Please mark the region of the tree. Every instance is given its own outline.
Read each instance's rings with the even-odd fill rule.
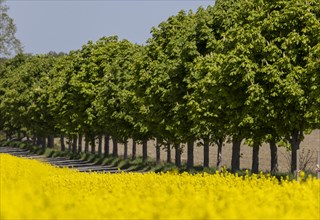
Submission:
[[[295,171],[297,166],[296,153],[306,130],[312,129],[319,120],[318,108],[320,99],[315,95],[319,90],[316,71],[311,71],[307,66],[313,66],[315,60],[310,58],[320,42],[320,30],[319,15],[320,5],[319,1],[276,1],[240,0],[232,1],[235,18],[231,27],[225,32],[225,37],[221,42],[221,51],[213,52],[212,57],[218,61],[217,67],[220,73],[220,85],[224,86],[231,95],[225,97],[228,102],[228,108],[233,109],[235,115],[230,122],[233,127],[232,131],[241,130],[245,132],[240,135],[244,138],[250,138],[254,140],[254,145],[259,145],[263,140],[267,140],[268,135],[276,139],[283,137],[290,143],[292,154],[291,172]]]
[[[147,67],[147,72],[142,71],[143,76],[140,78],[148,83],[140,83],[146,86],[143,93],[147,95],[147,104],[150,108],[150,120],[148,124],[150,125],[150,130],[154,130],[157,138],[165,140],[169,143],[173,144],[176,154],[176,165],[180,167],[181,163],[182,143],[188,142],[188,168],[193,167],[193,143],[195,140],[195,135],[190,132],[190,124],[192,123],[187,116],[187,106],[184,98],[188,91],[185,78],[189,73],[188,66],[198,54],[196,42],[194,41],[195,21],[193,12],[188,13],[181,11],[175,16],[170,17],[167,21],[161,23],[157,28],[153,28],[152,32],[152,36],[149,40],[146,48],[150,63]]]
[[[12,90],[12,94],[10,91],[13,86],[18,86],[18,82],[13,82],[14,76],[14,71],[25,63],[28,58],[28,55],[20,54],[13,58],[4,60],[6,61],[1,65],[0,74],[0,129],[9,133],[13,132],[13,131],[22,129],[20,125],[14,121],[13,114],[16,110],[17,105],[11,109],[10,106],[4,103],[8,102],[13,103],[11,102],[15,100],[10,98],[10,97],[15,94],[19,95],[19,91]]]
[[[205,156],[208,151],[208,140],[218,145],[218,166],[220,165],[221,159],[222,143],[228,135],[233,141],[232,159],[232,171],[240,169],[240,146],[241,142],[244,137],[244,130],[241,122],[245,116],[247,110],[243,104],[246,99],[246,95],[242,93],[242,89],[245,84],[239,75],[235,74],[231,68],[239,65],[236,55],[230,53],[231,48],[226,46],[225,41],[228,36],[226,32],[230,30],[236,22],[239,6],[238,1],[217,1],[215,7],[208,7],[207,12],[203,14],[198,22],[197,29],[198,34],[202,48],[206,51],[193,62],[191,74],[188,79],[188,83],[189,89],[193,92],[188,94],[189,117],[195,120],[193,129],[196,133],[201,134],[204,141]],[[208,160],[206,159],[205,167],[208,165]]]
[[[141,58],[142,47],[134,44],[126,40],[119,41],[117,37],[101,38],[100,41],[104,42],[100,47],[101,53],[94,54],[92,59],[101,60],[101,66],[104,76],[101,81],[97,84],[97,94],[93,104],[97,114],[98,126],[99,124],[101,130],[106,132],[112,136],[114,144],[114,156],[118,156],[117,149],[117,144],[118,142],[126,144],[128,138],[132,138],[135,140],[139,140],[144,142],[144,147],[143,160],[147,160],[146,146],[146,142],[150,136],[147,130],[143,128],[143,118],[140,109],[140,101],[135,92],[136,88],[136,82],[134,76],[136,70],[135,65],[140,62]]]
[[[88,44],[84,45],[81,50],[73,51],[67,56],[61,60],[61,62],[54,68],[56,73],[53,75],[57,76],[52,80],[52,90],[55,91],[50,99],[51,107],[56,111],[58,129],[64,134],[68,135],[72,139],[74,144],[73,149],[75,152],[76,148],[76,137],[79,133],[85,135],[86,142],[90,142],[92,147],[91,149],[92,153],[95,153],[95,137],[97,134],[97,129],[98,127],[94,122],[96,115],[92,104],[96,93],[96,86],[103,76],[103,72],[99,71],[99,67],[92,59],[92,55],[95,51],[96,45],[92,42],[88,42]]]
[[[227,106],[224,98],[221,94],[221,88],[217,87],[218,76],[215,65],[217,64],[216,58],[212,56],[212,52],[219,49],[219,42],[223,37],[224,32],[226,28],[225,25],[227,19],[223,19],[230,13],[222,13],[224,11],[215,6],[214,8],[210,6],[205,10],[199,8],[196,14],[196,22],[195,33],[198,50],[200,54],[193,62],[190,66],[190,74],[185,78],[188,85],[189,92],[186,96],[188,111],[188,118],[193,121],[191,129],[193,134],[197,134],[197,137],[203,139],[204,155],[204,167],[209,167],[209,144],[213,143],[218,146],[217,161],[217,167],[220,167],[222,158],[222,146],[227,134],[227,126],[229,122],[225,110]],[[224,8],[231,8],[228,5]]]
[[[262,39],[259,56],[255,58],[251,57],[255,64],[259,66],[259,70],[256,75],[254,84],[250,87],[249,94],[261,103],[258,109],[262,110],[260,116],[270,126],[275,129],[278,135],[283,137],[290,143],[291,153],[291,173],[297,170],[297,151],[304,136],[304,132],[310,129],[314,129],[319,119],[318,109],[320,100],[315,94],[319,93],[319,85],[317,81],[318,74],[307,67],[313,64],[313,61],[309,59],[320,43],[320,1],[299,1],[281,1],[273,2],[265,1],[264,6],[266,12],[264,17],[259,24],[260,31],[257,34],[256,38]],[[255,101],[254,105],[257,106]]]
[[[61,150],[64,151],[65,149],[65,145],[64,136],[70,134],[71,128],[68,115],[69,114],[68,109],[68,103],[69,99],[67,99],[69,91],[69,85],[71,74],[68,70],[69,69],[74,58],[72,54],[64,56],[59,56],[56,61],[54,65],[50,70],[48,74],[50,79],[48,83],[45,91],[48,96],[48,102],[47,107],[51,112],[53,116],[52,121],[56,134],[60,134]]]
[[[44,89],[50,80],[48,73],[56,61],[54,57],[44,55],[32,56],[17,55],[17,56],[5,65],[4,75],[2,91],[3,91],[0,107],[1,114],[5,122],[4,125],[6,129],[14,129],[18,131],[24,130],[33,134],[44,140],[48,136],[54,134],[54,124],[51,122],[53,117],[49,109],[47,109],[48,100],[48,96]],[[52,145],[53,138],[49,138],[52,141],[48,143]]]
[[[13,20],[8,14],[8,7],[4,4],[4,0],[0,0],[0,57],[4,57],[12,55],[13,52],[17,54],[22,52],[22,47],[20,41],[15,37],[16,31],[16,27],[14,24]]]

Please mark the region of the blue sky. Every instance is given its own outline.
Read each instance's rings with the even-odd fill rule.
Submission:
[[[50,51],[65,52],[81,48],[81,46],[91,40],[95,41],[104,36],[118,35],[120,39],[127,39],[134,43],[145,44],[146,40],[151,36],[150,31],[152,27],[157,25],[171,16],[176,14],[181,10],[195,10],[201,6],[205,7],[214,4],[214,0],[127,0],[60,0],[7,0],[6,3],[9,7],[9,15],[13,18],[18,30],[16,35],[22,42],[25,52],[35,54],[46,53]]]

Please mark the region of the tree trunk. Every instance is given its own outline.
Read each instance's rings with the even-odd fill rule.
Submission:
[[[107,157],[109,156],[109,147],[110,149],[109,140],[109,135],[107,134],[105,134],[104,139],[104,156]]]
[[[232,172],[236,172],[236,171],[240,170],[240,152],[241,140],[239,139],[235,139],[233,140],[232,151],[232,155],[231,168]]]
[[[94,154],[96,153],[95,138],[94,134],[93,136],[92,134],[90,138],[91,149],[91,153]]]
[[[50,148],[54,148],[54,135],[48,135],[48,140],[47,147]]]
[[[79,134],[78,137],[78,153],[82,152],[82,134]]]
[[[45,150],[46,146],[46,138],[45,137],[41,137],[41,144],[42,148],[44,148]]]
[[[256,173],[256,175],[259,171],[259,154],[260,146],[258,144],[254,144],[252,151],[252,173]]]
[[[156,140],[156,147],[155,145],[156,149],[156,163],[159,164],[160,164],[161,160],[160,162],[160,148],[161,146],[158,141],[158,137]]]
[[[89,139],[88,135],[85,135],[85,153],[89,153]]]
[[[299,150],[300,144],[300,137],[302,134],[302,132],[298,130],[294,130],[291,135],[290,143],[291,145],[291,173],[293,173],[298,170],[297,169],[298,165],[297,167],[298,160],[297,162],[297,151]]]
[[[40,147],[42,144],[42,138],[39,136],[37,136],[36,139],[36,145]]]
[[[99,135],[98,138],[98,153],[100,157],[102,154],[102,135]]]
[[[180,168],[181,166],[181,151],[180,144],[175,144],[175,165]]]
[[[136,158],[136,142],[133,138],[132,143],[132,160],[135,160]]]
[[[187,144],[187,169],[192,169],[194,165],[194,143],[193,141],[189,141]]]
[[[172,162],[171,159],[171,146],[169,142],[167,145],[167,163],[171,163]]]
[[[33,134],[32,137],[32,143],[33,145],[37,145],[37,139],[36,135]],[[8,139],[7,138],[7,140],[8,140]]]
[[[11,136],[9,132],[8,131],[4,133],[6,133],[6,139],[7,141],[11,140]]]
[[[222,156],[222,152],[223,140],[221,139],[216,142],[218,147],[217,152],[217,165],[216,165],[218,170],[220,171],[221,170]]]
[[[204,138],[203,141],[204,141],[203,156],[204,157],[203,166],[208,168],[209,166],[209,138]]]
[[[77,138],[78,140],[76,133],[73,137],[72,147],[72,151],[73,153],[77,153]]]
[[[118,157],[118,143],[115,137],[112,137],[113,143],[113,157]]]
[[[128,158],[128,143],[129,142],[125,141],[124,146],[124,153],[123,158],[126,159]]]
[[[28,135],[26,131],[24,131],[23,134],[23,138],[27,138],[28,142],[29,140],[29,139]]]
[[[271,173],[274,174],[278,172],[278,160],[277,147],[276,143],[274,139],[273,138],[270,142],[270,146],[271,160]]]
[[[21,140],[21,132],[19,130],[17,133],[17,139],[20,140]]]
[[[147,150],[147,146],[148,140],[146,139],[144,139],[142,144],[143,146],[142,145],[143,149],[143,162],[146,162],[147,160],[147,155],[148,157]]]
[[[60,139],[61,151],[65,151],[66,149],[65,145],[64,136],[62,135],[60,135]]]
[[[68,136],[68,151],[71,151],[72,147],[72,140],[70,136]]]

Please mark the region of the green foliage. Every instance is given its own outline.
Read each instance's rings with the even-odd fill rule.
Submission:
[[[96,126],[100,128],[98,132],[108,133],[117,138],[120,143],[125,141],[130,137],[134,136],[134,133],[144,133],[139,126],[139,121],[141,118],[139,111],[139,101],[135,96],[134,90],[135,88],[135,82],[133,77],[135,61],[140,59],[142,47],[133,44],[126,40],[119,41],[115,36],[110,38],[102,38],[97,43],[101,52],[101,58],[93,56],[91,56],[97,60],[102,59],[102,63],[98,65],[102,70],[103,76],[100,82],[96,84],[96,97],[92,101],[98,122]]]
[[[47,75],[46,71],[51,68],[55,62],[55,58],[43,55],[33,56],[18,55],[4,64],[4,69],[0,72],[4,77],[0,82],[2,84],[0,97],[1,101],[0,106],[1,117],[2,117],[4,130],[25,129],[31,130],[36,134],[42,134],[45,132],[51,132],[54,125],[50,124],[52,116],[50,111],[47,107],[47,103],[48,97],[45,89],[50,79]]]
[[[162,22],[157,28],[153,28],[152,33],[152,38],[150,38],[147,47],[147,53],[150,63],[146,68],[148,72],[140,71],[140,78],[146,81],[141,84],[146,85],[144,89],[144,93],[147,97],[146,104],[149,108],[150,120],[149,124],[151,129],[156,131],[156,137],[162,137],[172,143],[179,143],[195,137],[190,131],[190,126],[193,122],[187,117],[187,109],[185,97],[189,92],[185,78],[190,72],[189,67],[194,59],[200,54],[198,50],[195,31],[196,25],[195,15],[191,12],[187,13],[182,11],[175,16],[170,17],[166,22]]]
[[[212,21],[206,23],[213,24],[217,33],[211,32],[213,49],[211,53],[196,60],[190,79],[189,87],[194,91],[189,96],[189,105],[192,111],[190,115],[199,121],[194,129],[198,131],[211,124],[210,132],[225,130],[229,135],[241,136],[259,143],[268,140],[270,136],[275,138],[287,136],[291,136],[294,129],[305,130],[315,125],[319,126],[319,96],[315,95],[315,90],[318,90],[318,74],[313,74],[311,69],[315,69],[316,63],[310,58],[320,41],[319,36],[320,31],[319,24],[319,1],[313,1],[307,2],[303,1],[217,1],[216,6],[210,12]]]
[[[204,138],[212,143],[222,142],[227,139],[246,140],[251,146],[258,146],[263,142],[274,140],[295,151],[306,132],[320,127],[320,56],[320,2],[316,0],[279,0],[275,1],[259,0],[220,0],[206,9],[200,8],[194,13],[182,11],[163,22],[151,30],[152,36],[144,47],[113,37],[103,37],[96,42],[89,42],[80,49],[61,56],[52,54],[31,56],[20,54],[13,58],[1,61],[0,78],[0,129],[9,135],[16,130],[43,137],[54,134],[73,136],[81,134],[94,143],[96,135],[109,134],[120,143],[125,143],[130,137],[139,142],[156,137],[164,143],[175,145]],[[87,160],[94,161],[97,157],[81,155]],[[107,163],[99,158],[99,163]]]
[[[0,0],[0,57],[6,57],[12,55],[12,53],[14,53],[18,54],[22,52],[22,48],[21,43],[15,36],[16,32],[16,27],[13,20],[8,14],[8,10],[10,8],[4,4],[4,0]]]

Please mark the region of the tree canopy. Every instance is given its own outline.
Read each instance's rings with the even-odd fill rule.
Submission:
[[[287,142],[292,153],[292,173],[297,168],[296,154],[305,132],[320,128],[320,58],[320,2],[316,0],[279,0],[275,1],[259,0],[218,0],[215,5],[188,12],[182,11],[163,22],[151,30],[152,35],[145,46],[137,45],[125,40],[119,40],[117,36],[103,37],[95,42],[90,41],[80,49],[60,56],[53,54],[29,56],[19,55],[4,62],[0,71],[0,128],[5,131],[22,130],[36,135],[45,136],[54,134],[75,136],[84,134],[94,144],[94,136],[110,135],[117,141],[124,143],[130,138],[145,143],[148,139],[156,138],[163,144],[173,144],[176,151],[176,164],[181,165],[180,156],[186,142],[188,153],[188,166],[193,167],[193,143],[199,139],[205,146],[204,155],[208,155],[208,142],[219,145],[218,155],[221,154],[222,142],[233,141],[232,170],[240,169],[240,146],[243,140],[253,147],[254,157],[258,160],[259,147],[264,142]],[[258,161],[255,161],[255,169],[258,169]],[[209,165],[207,156],[204,165]]]

